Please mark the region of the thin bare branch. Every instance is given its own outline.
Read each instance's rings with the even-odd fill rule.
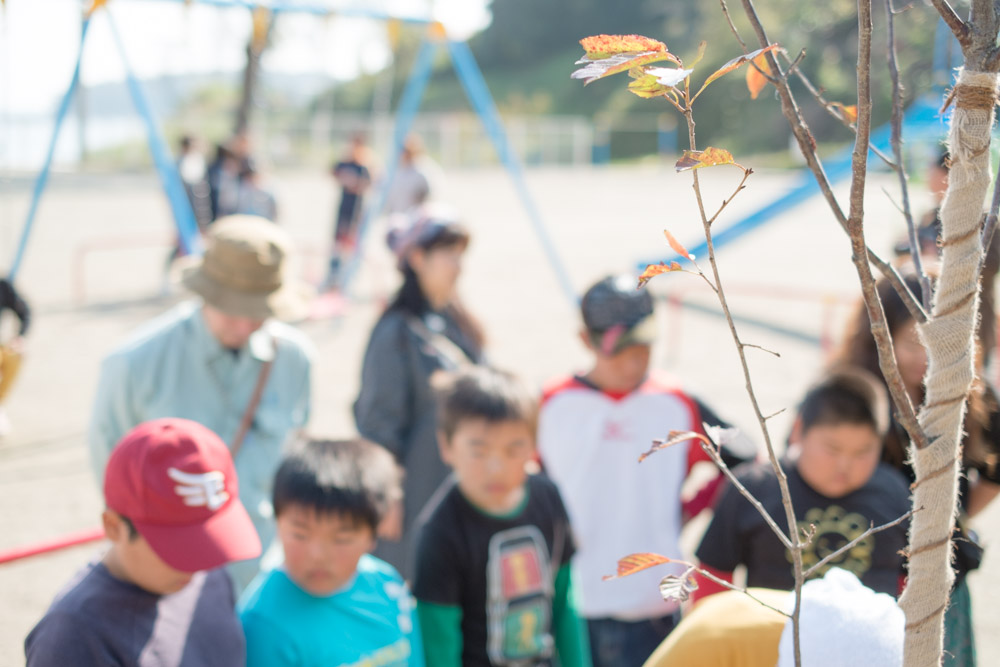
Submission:
[[[892,86],[891,129],[891,144],[896,164],[900,165],[904,164],[902,149],[902,87],[900,80],[896,52],[894,13],[892,0],[885,0],[887,20],[887,59]],[[917,230],[912,215],[906,174],[904,168],[896,169],[900,187],[904,220],[907,226],[911,257],[921,286],[921,300],[924,310],[930,310],[931,290],[930,280],[923,266],[920,245],[917,236]]]
[[[928,315],[909,288],[896,268],[882,259],[869,248],[867,248],[869,260],[893,286],[909,312],[910,316],[918,323],[925,323],[928,319]]]
[[[775,412],[765,416],[765,420],[769,420],[785,412],[786,412],[787,408],[781,408]]]
[[[785,78],[786,78],[793,73],[798,73],[799,71],[798,66],[804,58],[806,54],[806,50],[802,49],[796,58],[789,63],[787,69],[785,73]]]
[[[741,343],[742,347],[747,348],[751,348],[760,350],[764,352],[772,355],[777,358],[782,357],[779,353],[763,347],[759,345],[747,343]]]
[[[927,444],[927,440],[918,424],[915,412],[898,371],[884,314],[880,304],[868,306],[868,312],[879,354],[880,366],[897,408],[899,419],[914,443]],[[789,123],[809,167],[812,171],[835,218],[844,230],[851,236],[847,218],[834,195],[822,165],[816,154],[814,141],[802,117],[792,92],[784,80],[777,85],[783,113]],[[916,314],[918,321],[926,321],[926,315],[913,298],[895,269],[866,247],[862,236],[860,249],[855,247],[855,239],[851,239],[856,259],[867,258],[889,279],[906,304],[910,312]],[[751,0],[741,0],[745,12],[762,47],[771,43],[762,25]],[[876,297],[873,284],[868,285],[867,292],[862,281],[866,304],[873,304]],[[870,275],[870,270],[865,262],[855,261],[858,271]],[[769,66],[777,72],[781,70],[776,59],[769,53]]]
[[[896,363],[890,333],[887,326],[882,305],[877,294],[865,243],[863,223],[864,209],[864,191],[867,173],[867,158],[872,108],[870,82],[871,68],[871,39],[872,29],[870,0],[858,0],[859,12],[859,49],[857,70],[858,84],[858,133],[852,160],[852,180],[850,198],[850,217],[848,221],[848,230],[853,252],[852,258],[859,276],[873,336],[876,342],[880,367],[900,416],[900,421],[918,447],[926,447],[928,443],[917,421],[909,395],[905,388]]]
[[[989,211],[985,221],[981,237],[982,246],[985,250],[990,247],[997,224],[998,218],[998,211],[1000,211],[1000,171],[999,169],[994,182],[993,191],[993,195]]]
[[[969,27],[957,14],[947,0],[931,0],[931,3],[948,26],[963,47],[967,46],[969,42]]]
[[[802,555],[797,532],[792,527],[796,525],[794,511],[788,486],[787,478],[778,460],[770,435],[768,427],[755,393],[744,348],[728,305],[717,264],[710,223],[705,211],[703,198],[701,193],[698,173],[695,169],[692,174],[695,193],[707,246],[713,279],[717,289],[717,295],[737,350],[744,377],[746,390],[760,427],[770,462],[778,481],[789,531],[788,535],[777,529],[776,523],[770,527],[791,552],[794,570],[797,574],[801,574],[802,562]],[[687,123],[690,149],[696,151],[695,123],[690,109],[685,115]],[[796,592],[796,614],[799,606],[800,592]],[[717,453],[710,452],[710,456],[718,457]],[[779,71],[774,63],[774,71]],[[727,475],[735,481],[731,473]]]
[[[744,54],[748,52],[747,45],[741,37],[729,13],[726,0],[720,0],[721,9],[734,36],[743,49]]]
[[[746,588],[739,587],[703,569],[693,566],[682,561],[673,561],[677,563],[688,565],[694,571],[703,577],[729,590],[745,594],[750,598],[759,604],[780,614],[786,618],[791,618],[790,614],[766,603],[755,596]]]
[[[902,215],[904,212],[902,206],[895,201],[892,194],[888,190],[884,185],[879,188],[889,201],[890,204]]]
[[[744,189],[745,189],[745,184],[750,175],[754,173],[752,169],[749,168],[744,170],[744,175],[740,182],[731,196],[723,201],[716,213],[709,219],[708,224],[712,225],[725,208],[735,199],[736,195]]]
[[[895,520],[877,527],[872,523],[866,531],[819,561],[804,572],[804,577],[807,578],[816,572],[825,565],[851,549],[862,541],[873,535],[898,525],[904,521],[909,519],[918,509],[912,509],[905,514]]]
[[[816,88],[807,75],[798,68],[795,68],[794,73],[814,98],[826,111],[854,133],[857,131],[853,123],[837,108],[823,96],[822,91]],[[877,147],[871,145],[870,150],[890,168],[899,172],[899,165]],[[781,54],[789,68],[786,76],[792,73],[791,65],[798,61],[798,57],[794,62],[789,60],[785,54]]]
[[[797,548],[797,544],[793,544],[789,537],[777,524],[760,502],[743,485],[722,459],[714,443],[705,436],[692,432],[692,436],[697,437],[703,450],[705,451],[738,491],[752,504],[782,543],[786,549],[792,550]],[[795,525],[793,512],[791,525]]]
[[[740,493],[752,504],[785,547],[789,550],[793,549],[793,544],[762,505],[745,487],[732,472],[719,453],[718,448],[712,440],[703,434],[692,431],[671,431],[666,441],[656,441],[651,449],[640,456],[639,461],[641,462],[658,451],[691,440],[697,440],[701,447]]]

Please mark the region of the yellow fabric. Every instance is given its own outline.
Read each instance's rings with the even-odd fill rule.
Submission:
[[[12,385],[20,369],[22,357],[20,353],[7,346],[0,346],[0,403],[4,400]]]
[[[704,598],[698,603],[645,662],[643,667],[775,667],[778,660],[778,646],[787,618],[762,605],[741,592],[727,591]],[[766,589],[750,589],[751,593],[764,602],[782,610],[790,596],[789,592]]]

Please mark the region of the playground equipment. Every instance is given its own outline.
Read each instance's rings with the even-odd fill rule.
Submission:
[[[368,232],[384,204],[402,152],[404,141],[411,128],[432,71],[435,53],[441,48],[446,49],[464,90],[510,177],[550,265],[566,297],[575,303],[576,295],[566,269],[550,237],[525,181],[520,160],[511,146],[494,102],[471,51],[464,42],[450,38],[441,23],[428,17],[399,15],[356,7],[340,9],[317,1],[268,0],[128,0],[132,2],[172,2],[180,4],[196,3],[219,7],[240,7],[254,12],[255,35],[263,20],[271,21],[282,13],[349,16],[422,25],[427,30],[399,104],[386,176],[363,214],[356,251],[347,264],[340,287],[344,293],[350,294],[350,283],[357,271]],[[144,121],[150,150],[163,188],[171,207],[181,247],[187,253],[201,253],[201,246],[198,228],[171,153],[163,138],[140,82],[133,72],[110,6],[127,0],[93,0],[83,19],[80,44],[73,76],[58,108],[48,152],[36,180],[28,212],[9,272],[11,279],[15,277],[23,261],[39,204],[46,186],[57,141],[71,102],[78,87],[83,49],[91,20],[99,10],[109,21],[119,54],[125,67],[127,84],[135,109]]]

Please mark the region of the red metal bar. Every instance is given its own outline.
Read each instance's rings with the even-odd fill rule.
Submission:
[[[17,547],[0,552],[0,564],[55,551],[103,539],[105,535],[103,528],[75,532],[58,538],[21,547]]]

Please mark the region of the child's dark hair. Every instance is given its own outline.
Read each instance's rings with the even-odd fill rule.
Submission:
[[[433,379],[438,398],[438,428],[449,441],[461,423],[470,420],[484,420],[489,423],[510,422],[524,422],[534,434],[537,414],[537,400],[513,374],[488,367],[477,366],[451,374],[443,374]]]
[[[273,504],[275,516],[279,516],[288,506],[295,505],[314,510],[320,514],[336,514],[368,526],[375,530],[392,503],[402,498],[401,481],[402,473],[393,456],[384,448],[366,440],[333,440],[303,439],[294,444],[284,458],[275,476],[273,491]]]
[[[128,531],[129,541],[135,541],[140,535],[133,522],[129,518],[119,514],[119,516],[122,522],[126,527]]]
[[[843,424],[869,425],[880,438],[884,437],[888,428],[888,400],[885,388],[873,374],[859,367],[840,366],[833,369],[808,391],[800,406],[799,417],[803,434],[815,426],[834,426]]]

